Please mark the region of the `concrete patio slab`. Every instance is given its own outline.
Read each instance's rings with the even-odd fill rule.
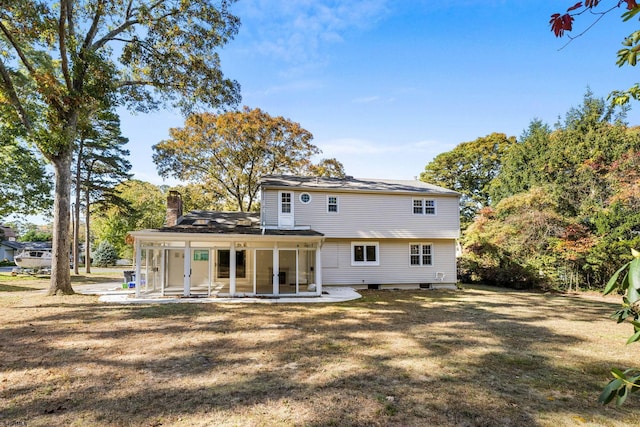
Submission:
[[[333,303],[354,300],[362,297],[353,288],[345,287],[333,287],[323,289],[323,295],[316,297],[293,297],[289,296],[283,297],[197,297],[142,297],[136,298],[134,289],[122,289],[120,284],[111,283],[109,284],[81,285],[75,287],[76,292],[91,295],[100,295],[99,301],[108,303],[131,304],[154,304],[177,303],[264,303],[268,304],[281,303]]]

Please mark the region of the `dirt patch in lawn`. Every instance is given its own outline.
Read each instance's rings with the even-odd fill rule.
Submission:
[[[618,306],[618,299],[540,294],[488,288],[472,288],[459,291],[364,291],[362,300],[330,305],[278,304],[175,304],[127,306],[100,304],[95,297],[81,295],[48,297],[33,291],[0,291],[0,425],[212,426],[441,425],[463,426],[568,425],[637,426],[640,395],[631,397],[623,408],[598,405],[597,398],[612,366],[626,367],[637,362],[638,347],[623,344],[632,332],[630,326],[617,324],[608,317]]]

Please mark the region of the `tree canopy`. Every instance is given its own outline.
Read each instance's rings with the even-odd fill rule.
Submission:
[[[73,293],[68,266],[68,239],[72,157],[79,121],[97,111],[121,105],[141,112],[169,104],[189,113],[198,105],[218,108],[238,103],[240,86],[235,82],[224,78],[216,50],[230,40],[237,32],[239,20],[228,11],[233,0],[63,0],[56,2],[41,0],[16,0],[3,3],[0,13],[0,43],[3,59],[0,63],[0,99],[7,108],[2,109],[4,127],[8,123],[20,127],[26,139],[34,143],[42,154],[53,166],[55,177],[53,260],[50,293]]]
[[[313,135],[298,124],[281,116],[274,117],[258,108],[252,109],[245,107],[240,111],[232,111],[219,114],[209,113],[194,114],[188,117],[183,128],[170,128],[170,138],[155,145],[153,159],[161,176],[166,177],[172,176],[193,183],[202,183],[211,194],[227,202],[223,204],[232,210],[249,211],[255,209],[259,188],[259,181],[262,176],[270,174],[284,174],[309,175],[317,173],[327,176],[344,176],[342,164],[334,159],[326,159],[314,166],[311,157],[320,154],[320,149],[311,143]]]
[[[50,210],[52,202],[52,189],[50,172],[47,171],[45,162],[25,144],[16,138],[0,136],[0,162],[1,166],[0,171],[0,217],[12,214],[23,214],[28,215],[39,214]]]
[[[616,268],[630,259],[630,249],[640,243],[637,178],[640,154],[640,129],[629,127],[624,123],[626,109],[612,106],[587,90],[580,106],[570,109],[554,129],[535,119],[518,140],[505,140],[504,135],[496,133],[488,137],[460,144],[448,153],[443,153],[427,166],[422,178],[458,190],[475,204],[469,227],[462,233],[463,255],[461,264],[466,277],[507,286],[542,286],[566,289],[578,285],[602,288]],[[506,141],[498,159],[492,161],[492,141]],[[487,164],[494,174],[484,173]]]
[[[474,141],[461,143],[452,150],[438,155],[427,165],[420,176],[421,180],[445,187],[461,193],[461,213],[464,226],[470,222],[481,207],[491,205],[490,185],[500,171],[503,156],[516,141],[515,137],[508,137],[502,133],[494,133],[484,137],[478,138]]]

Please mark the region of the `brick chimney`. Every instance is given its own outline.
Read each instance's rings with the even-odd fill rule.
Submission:
[[[179,219],[183,213],[182,201],[181,194],[176,191],[169,191],[167,198],[167,208],[165,224],[168,228],[176,225]]]

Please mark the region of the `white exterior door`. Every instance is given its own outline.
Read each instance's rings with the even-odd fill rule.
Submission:
[[[293,192],[280,191],[278,197],[278,227],[294,227],[294,211]]]

